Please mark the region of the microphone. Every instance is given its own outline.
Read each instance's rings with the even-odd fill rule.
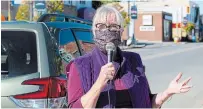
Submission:
[[[106,48],[108,59],[108,63],[112,62],[113,60],[113,50],[114,52],[116,48],[114,44],[115,43],[110,42],[108,44],[107,42]]]
[[[113,60],[113,51],[117,50],[116,49],[115,45],[111,42],[109,42],[108,44],[107,42],[106,48],[108,59],[108,63],[112,62]],[[108,97],[109,107],[111,105],[110,94],[110,87],[108,90]],[[106,83],[108,83],[108,85],[112,84],[112,81],[110,80]]]

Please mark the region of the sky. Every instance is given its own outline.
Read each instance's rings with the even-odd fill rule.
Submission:
[[[199,5],[200,9],[200,14],[203,14],[203,0],[190,0],[195,2]]]

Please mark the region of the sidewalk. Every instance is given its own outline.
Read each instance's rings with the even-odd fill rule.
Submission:
[[[160,47],[173,46],[185,44],[187,44],[187,42],[181,42],[177,43],[171,42],[161,42],[157,43],[151,43],[151,45],[145,46],[148,48],[153,47],[151,48],[156,47]],[[146,42],[145,41],[145,43],[146,43]]]
[[[181,42],[177,43],[171,42],[156,42],[142,41],[138,41],[135,45],[125,46],[121,46],[119,47],[123,50],[137,48],[155,48],[159,47],[174,46],[183,44],[187,44],[187,42]]]

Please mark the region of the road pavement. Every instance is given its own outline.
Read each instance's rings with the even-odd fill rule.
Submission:
[[[141,48],[127,49],[127,51],[129,51],[136,52],[140,54],[143,61],[143,63],[146,67],[146,73],[151,89],[152,93],[155,93],[164,91],[168,86],[170,82],[179,72],[183,72],[183,76],[181,80],[186,79],[191,76],[192,78],[191,83],[193,87],[190,92],[183,94],[174,95],[174,96],[164,103],[163,108],[203,108],[203,43],[183,43],[179,44],[167,44],[167,47],[163,44],[156,44],[144,47],[145,48]]]

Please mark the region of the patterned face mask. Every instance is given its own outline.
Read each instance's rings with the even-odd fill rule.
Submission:
[[[108,29],[103,31],[97,30],[95,30],[95,36],[94,38],[95,44],[102,52],[106,53],[105,47],[107,43],[111,42],[114,43],[114,44],[117,48],[121,43],[121,38],[120,31],[109,31]]]

